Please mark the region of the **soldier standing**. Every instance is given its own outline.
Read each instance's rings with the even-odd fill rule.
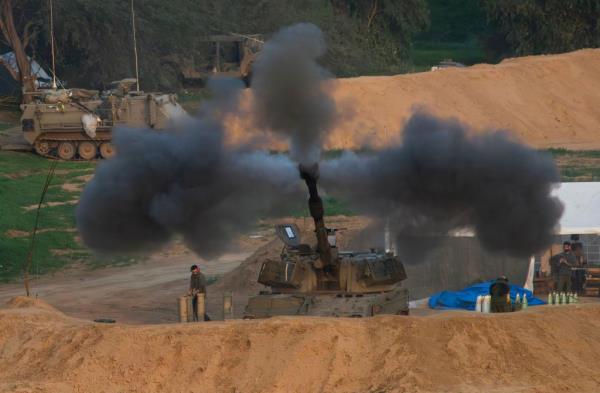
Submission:
[[[576,266],[577,260],[575,256],[571,251],[571,244],[568,240],[563,243],[563,253],[559,254],[558,259],[558,282],[556,287],[556,291],[561,292],[571,292],[571,282],[572,268]]]
[[[492,313],[505,312],[511,312],[512,310],[510,300],[510,287],[506,276],[501,276],[490,286],[490,290],[491,300],[490,308]]]
[[[576,260],[576,268],[573,273],[573,286],[574,291],[580,295],[583,293],[583,289],[585,281],[585,270],[587,267],[587,259],[584,253],[583,246],[581,242],[578,241],[571,244],[571,251],[574,255]]]
[[[201,293],[206,295],[206,281],[204,276],[197,265],[192,265],[190,270],[191,270],[190,286],[189,288],[188,295],[192,296],[192,305],[194,321],[199,321],[198,310],[197,305],[198,299],[196,295]],[[206,314],[202,317],[207,320]]]

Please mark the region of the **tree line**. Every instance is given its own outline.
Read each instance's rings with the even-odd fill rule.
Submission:
[[[323,62],[337,76],[398,73],[406,70],[410,60],[410,48],[415,36],[433,28],[429,8],[434,1],[456,3],[453,13],[462,13],[461,2],[450,0],[142,0],[134,0],[140,68],[140,79],[145,89],[175,89],[182,83],[181,64],[199,67],[208,64],[211,51],[210,44],[198,38],[224,33],[262,34],[267,37],[281,27],[296,22],[312,22],[321,27],[327,35],[329,51]],[[471,0],[482,19],[475,32],[485,47],[491,62],[507,56],[561,52],[586,47],[598,47],[600,42],[600,0]],[[113,80],[133,75],[131,4],[129,0],[52,0],[57,73],[72,85],[98,88]],[[50,62],[50,0],[0,0],[1,53],[11,50],[21,51],[48,68]],[[20,70],[27,74],[27,65],[18,60]],[[30,88],[26,78],[23,82],[26,89]],[[14,79],[23,80],[18,72]]]

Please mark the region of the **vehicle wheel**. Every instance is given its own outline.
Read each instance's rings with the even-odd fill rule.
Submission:
[[[41,155],[45,155],[49,154],[50,150],[50,147],[48,142],[44,141],[38,141],[37,143],[36,141],[34,147],[37,154]]]
[[[76,152],[74,144],[70,142],[63,142],[59,144],[58,149],[58,155],[61,159],[66,160],[70,160],[75,156],[75,152]]]
[[[78,147],[78,152],[79,156],[83,159],[88,160],[94,159],[97,155],[98,150],[95,144],[91,142],[85,141],[86,142],[81,142]]]
[[[115,152],[115,150],[111,142],[105,142],[100,145],[100,154],[102,158],[107,159],[108,159],[114,156]]]

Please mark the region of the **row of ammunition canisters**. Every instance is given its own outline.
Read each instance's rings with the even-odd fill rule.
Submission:
[[[562,292],[553,292],[548,295],[547,305],[554,305],[569,304],[578,303],[579,301],[577,293],[569,292],[570,293]]]
[[[198,322],[203,322],[206,311],[206,294],[197,294],[196,310],[193,309],[194,305],[193,298],[192,296],[182,296],[178,299],[179,317],[179,322],[194,322],[194,312],[195,310],[198,317]],[[225,292],[223,295],[222,320],[231,319],[233,318],[233,294],[230,292]]]

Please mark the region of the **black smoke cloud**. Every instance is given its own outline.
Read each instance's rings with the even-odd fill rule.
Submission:
[[[299,24],[281,30],[266,45],[255,66],[252,87],[255,96],[253,113],[265,132],[274,132],[290,140],[292,160],[282,155],[270,155],[247,147],[234,149],[225,145],[222,120],[230,112],[237,111],[241,81],[211,80],[214,95],[196,118],[185,121],[165,132],[125,129],[115,130],[114,139],[118,155],[99,165],[93,180],[86,185],[76,212],[78,229],[85,243],[95,250],[115,252],[149,251],[160,246],[178,233],[190,248],[206,258],[226,250],[231,235],[245,230],[260,217],[286,211],[287,202],[297,203],[307,194],[298,176],[297,163],[310,164],[319,160],[322,142],[338,115],[335,105],[322,86],[329,75],[316,61],[326,51],[322,33],[315,25]],[[550,243],[553,230],[562,212],[562,205],[549,195],[553,184],[560,180],[552,159],[513,141],[504,132],[491,132],[470,136],[466,127],[454,121],[441,120],[418,112],[407,123],[402,144],[371,155],[346,154],[339,159],[322,162],[321,186],[367,213],[388,220],[401,240],[410,239],[406,249],[411,250],[418,239],[430,245],[434,238],[455,229],[473,227],[487,250],[519,255],[529,255]]]
[[[311,24],[297,24],[281,30],[266,43],[262,52],[253,67],[252,89],[254,94],[254,113],[258,126],[289,139],[292,159],[303,164],[311,164],[319,160],[322,140],[335,120],[336,108],[332,98],[326,93],[322,82],[329,77],[328,72],[317,63],[317,59],[326,53],[325,41],[321,29]]]
[[[230,149],[224,143],[223,120],[227,114],[239,110],[238,100],[242,82],[230,79],[216,79],[209,82],[213,92],[212,99],[203,105],[197,118],[187,120],[162,133],[146,130],[121,129],[115,130],[113,139],[118,155],[99,165],[94,178],[85,188],[76,211],[77,226],[84,242],[92,249],[105,252],[129,252],[148,251],[160,247],[175,234],[182,236],[188,246],[201,256],[210,257],[225,251],[232,235],[245,230],[260,217],[289,211],[288,205],[304,198],[295,163],[285,156],[277,156],[244,148]],[[321,138],[334,119],[335,105],[320,87],[328,73],[315,62],[326,50],[322,32],[315,25],[299,24],[280,30],[266,45],[254,68],[253,88],[256,99],[253,108],[259,124],[267,131],[273,131],[290,139],[293,158],[297,161],[318,159]]]
[[[248,229],[261,214],[275,214],[286,208],[286,200],[298,194],[297,170],[294,163],[285,157],[260,152],[229,148],[224,144],[223,133],[219,120],[223,113],[235,107],[237,82],[221,80],[213,84],[215,99],[205,107],[199,119],[189,119],[172,131],[159,133],[149,130],[119,129],[115,131],[113,140],[118,152],[117,156],[98,165],[94,178],[85,187],[76,211],[78,229],[86,245],[95,250],[115,253],[149,251],[160,247],[175,234],[180,234],[188,246],[200,255],[207,257],[215,256],[227,248],[231,235]]]
[[[439,119],[418,111],[410,118],[405,127],[403,143],[370,156],[359,156],[348,152],[339,159],[325,162],[321,167],[322,185],[332,193],[348,199],[363,211],[385,219],[399,236],[400,247],[413,248],[422,246],[415,243],[418,239],[434,241],[435,237],[456,229],[473,228],[481,242],[488,250],[519,256],[529,256],[549,244],[563,208],[559,200],[549,195],[553,185],[559,181],[559,174],[551,157],[513,141],[506,132],[496,131],[474,134],[458,121]]]

